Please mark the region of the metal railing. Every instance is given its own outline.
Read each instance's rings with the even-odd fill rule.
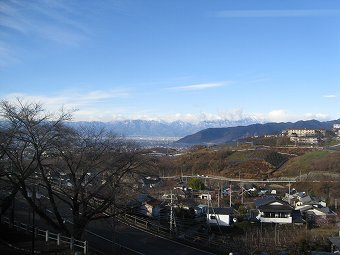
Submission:
[[[44,237],[46,242],[50,241],[55,241],[58,246],[62,243],[70,244],[69,245],[70,250],[74,250],[75,248],[76,247],[81,249],[85,255],[88,254],[88,242],[75,239],[73,237],[69,237],[62,235],[59,233],[55,233],[35,227],[31,225],[15,221],[12,223],[9,219],[8,217],[4,217],[2,221],[3,223],[7,224],[11,227],[13,227],[17,229],[18,230],[23,230],[27,232],[31,232],[32,233],[34,228],[34,235]]]

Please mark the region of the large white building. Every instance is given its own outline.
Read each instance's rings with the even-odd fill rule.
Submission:
[[[333,124],[333,129],[338,130],[340,129],[340,124]]]
[[[288,136],[291,137],[291,136],[304,137],[310,137],[321,136],[325,136],[326,132],[324,129],[312,129],[305,128],[301,129],[288,129],[283,132],[284,133]]]
[[[334,124],[333,126],[333,130],[338,137],[340,137],[340,124]]]
[[[290,141],[297,143],[312,144],[319,144],[321,141],[322,140],[318,137],[301,137],[291,136],[290,139]]]

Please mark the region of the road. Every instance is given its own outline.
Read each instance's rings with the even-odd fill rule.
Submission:
[[[297,181],[293,179],[291,180],[276,180],[270,179],[266,180],[250,179],[230,178],[221,176],[205,175],[182,175],[184,176],[174,175],[176,176],[159,177],[162,179],[182,179],[193,178],[210,179],[222,181],[234,182],[249,183],[293,183],[297,182]]]
[[[191,254],[206,255],[213,254],[215,253],[208,252],[189,246],[182,244],[178,242],[159,237],[148,233],[125,225],[121,223],[117,224],[115,233],[112,229],[107,227],[112,225],[112,220],[99,220],[101,221],[92,222],[89,227],[93,232],[98,233],[109,238],[109,240],[114,240],[121,245],[126,246],[138,252],[137,254],[160,255],[158,254],[167,255],[174,254],[178,255]],[[112,245],[105,245],[105,249],[101,246],[100,238],[92,238],[90,242],[95,242],[97,248],[100,247],[100,251],[104,252],[109,255],[112,250]],[[93,235],[87,231],[86,237],[90,237]],[[110,243],[107,240],[106,244]]]
[[[113,232],[113,224],[112,219],[102,219],[90,223],[85,234],[85,239],[89,241],[90,248],[101,254],[121,254],[160,255],[158,254],[167,255],[185,255],[183,254],[192,255],[210,255],[215,253],[205,251],[174,241],[163,238],[118,222]],[[31,223],[31,210],[25,201],[17,199],[15,204],[15,220],[25,223]],[[46,229],[48,228],[44,222],[36,214],[36,225],[42,229]]]

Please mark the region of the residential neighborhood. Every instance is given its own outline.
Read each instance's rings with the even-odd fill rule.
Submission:
[[[303,232],[307,229],[311,230],[327,226],[335,226],[339,218],[338,214],[340,210],[333,205],[331,209],[323,198],[316,196],[305,191],[300,191],[294,188],[294,181],[271,181],[260,183],[238,180],[227,181],[210,176],[203,175],[183,176],[171,178],[162,178],[162,183],[156,187],[149,187],[143,191],[150,195],[145,196],[144,202],[135,205],[134,214],[147,217],[156,224],[167,226],[170,221],[172,232],[181,239],[190,240],[195,236],[214,242],[220,242],[222,236],[227,236],[236,231],[241,226],[248,224],[250,229],[257,225],[262,229],[270,232],[274,223],[277,232],[285,226]],[[205,185],[203,190],[195,190],[190,185],[189,179],[199,180]],[[231,184],[223,186],[223,183]],[[271,186],[277,188],[272,190]]]

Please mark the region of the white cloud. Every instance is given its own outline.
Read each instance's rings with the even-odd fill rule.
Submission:
[[[208,89],[216,87],[221,87],[226,85],[226,82],[217,82],[215,83],[205,83],[197,84],[182,86],[173,87],[167,88],[171,90],[188,91],[201,90]]]
[[[179,121],[183,121],[195,123],[202,121],[238,121],[246,119],[251,119],[257,122],[263,123],[270,122],[293,122],[301,120],[306,120],[315,119],[323,121],[326,120],[330,120],[331,118],[328,114],[320,113],[314,113],[294,114],[282,109],[270,111],[271,112],[255,113],[244,112],[242,109],[230,109],[222,112],[216,113],[201,112],[199,113],[178,113],[163,115],[142,114],[124,115],[124,117],[121,115],[115,115],[116,118],[109,120],[135,119],[146,120],[159,120],[168,122]]]
[[[294,114],[282,109],[277,109],[279,110],[274,110],[267,113],[253,113],[254,118],[258,120],[261,120],[261,122],[293,122],[301,120],[306,120],[315,119],[323,121],[332,119],[331,118],[331,116],[327,114],[321,113],[312,113]]]
[[[283,109],[279,109],[266,112],[246,112],[242,109],[228,109],[215,113],[208,112],[190,113],[155,114],[142,112],[143,110],[138,111],[124,108],[119,106],[112,106],[111,100],[117,98],[125,98],[130,96],[129,91],[123,90],[111,90],[109,91],[97,90],[84,93],[76,92],[65,92],[62,94],[54,96],[41,95],[39,96],[20,93],[14,93],[3,96],[3,99],[14,102],[18,97],[26,102],[34,102],[41,103],[47,111],[54,112],[58,110],[62,107],[66,110],[78,110],[73,113],[74,120],[79,121],[102,121],[125,120],[150,120],[171,122],[176,121],[182,121],[196,123],[203,121],[238,121],[246,119],[250,119],[256,122],[264,123],[267,122],[294,122],[300,120],[306,120],[315,119],[323,121],[329,120],[333,117],[324,113],[309,113],[295,114]]]
[[[98,111],[95,110],[96,107],[91,105],[95,103],[104,102],[111,99],[118,98],[124,98],[129,96],[129,91],[125,90],[110,90],[106,91],[100,90],[87,92],[71,91],[67,91],[62,93],[62,94],[50,96],[44,95],[32,95],[21,93],[13,93],[5,95],[3,98],[4,99],[11,102],[15,102],[17,98],[29,102],[35,102],[40,103],[49,111],[55,111],[63,107],[69,110],[80,109],[83,111],[76,112],[74,115],[85,117],[86,121],[86,108],[89,106],[94,109],[88,112],[88,118],[94,118],[98,116]]]
[[[291,17],[302,17],[325,16],[336,16],[340,15],[340,10],[228,10],[224,11],[219,11],[214,14],[214,16],[224,18],[266,18],[271,17],[269,18]]]
[[[209,113],[205,112],[195,113],[177,113],[160,115],[154,114],[138,113],[129,113],[126,109],[120,108],[113,108],[109,110],[96,109],[92,107],[89,109],[81,109],[74,113],[74,120],[101,121],[124,120],[134,120],[163,121],[167,122],[180,121],[195,123],[202,121],[210,121],[223,120],[236,121],[251,117],[250,115],[244,114],[242,110],[237,109],[233,109],[229,111],[225,111],[221,113]]]
[[[203,121],[239,121],[247,119],[251,119],[255,122],[263,123],[270,122],[293,122],[301,120],[305,120],[316,119],[322,121],[330,120],[331,118],[329,115],[321,113],[307,113],[299,115],[297,114],[292,114],[284,110],[276,110],[265,113],[245,113],[241,110],[235,109],[227,110],[222,113],[210,113],[206,112],[196,113],[178,113],[159,115],[155,114],[133,113],[129,113],[126,109],[120,108],[121,109],[115,108],[109,110],[97,109],[91,107],[91,109],[81,109],[74,113],[74,120],[93,121],[102,121],[125,120],[149,120],[170,122],[179,121],[197,123]]]
[[[336,94],[331,94],[327,95],[323,95],[324,98],[336,98],[339,96]]]
[[[76,121],[103,121],[103,122],[115,120],[126,120],[127,118],[120,113],[125,112],[125,109],[116,107],[112,109],[104,109],[89,107],[84,107],[86,108],[81,108],[77,111],[73,113],[73,119]]]
[[[331,118],[329,114],[319,113],[306,113],[305,115],[307,119],[316,119],[322,121],[330,120]]]

